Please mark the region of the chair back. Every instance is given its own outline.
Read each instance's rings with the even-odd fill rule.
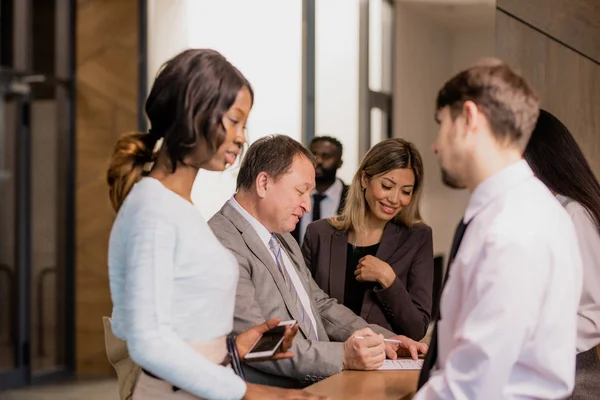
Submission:
[[[434,321],[438,318],[440,301],[443,284],[444,274],[444,259],[443,255],[439,255],[434,258],[433,285],[432,298],[432,305],[431,320]]]
[[[104,332],[105,340],[105,346],[108,360],[115,370],[118,378],[120,400],[132,400],[133,392],[141,371],[141,368],[133,362],[129,355],[126,342],[115,336],[112,330],[111,319],[108,317],[103,317]]]

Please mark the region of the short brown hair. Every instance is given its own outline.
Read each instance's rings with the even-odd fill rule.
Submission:
[[[516,143],[524,149],[535,126],[539,113],[539,97],[523,77],[518,74],[502,61],[495,59],[486,59],[459,73],[452,78],[442,87],[437,96],[436,107],[437,111],[449,105],[451,116],[454,120],[461,113],[464,103],[469,100],[475,103],[479,109],[486,117],[493,133],[498,141]]]
[[[248,190],[252,188],[259,173],[265,172],[276,181],[288,172],[296,156],[301,156],[306,157],[315,167],[316,163],[314,155],[303,145],[295,140],[285,135],[269,135],[258,140],[250,146],[241,164],[237,178],[236,190]]]

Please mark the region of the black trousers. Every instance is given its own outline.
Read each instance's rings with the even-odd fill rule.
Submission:
[[[573,394],[571,398],[575,400],[600,400],[600,360],[596,349],[595,347],[585,352],[577,354],[576,365],[576,379]]]

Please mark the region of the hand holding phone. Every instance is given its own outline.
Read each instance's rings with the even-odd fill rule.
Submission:
[[[276,360],[280,359],[293,357],[294,353],[289,353],[288,351],[298,330],[298,326],[295,321],[286,321],[282,322],[278,319],[273,319],[250,329],[238,335],[236,342],[237,347],[240,358],[249,361],[256,361],[268,359]],[[252,349],[252,355],[249,354]]]
[[[286,331],[297,324],[295,320],[281,322],[276,326],[263,333],[255,342],[251,347],[245,357],[246,360],[265,359],[271,359],[276,353],[280,351],[285,338]],[[291,342],[287,347],[291,346]]]

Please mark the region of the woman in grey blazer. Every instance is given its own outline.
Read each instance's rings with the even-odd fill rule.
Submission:
[[[572,399],[600,399],[600,185],[575,140],[563,123],[550,113],[540,109],[540,115],[524,155],[535,174],[555,195],[572,218],[577,234],[583,267],[583,284],[578,313],[576,381]]]
[[[377,144],[365,156],[350,186],[345,208],[339,216],[314,222],[308,226],[304,239],[302,250],[307,265],[317,283],[323,290],[370,323],[379,325],[397,333],[419,341],[425,335],[431,316],[433,277],[433,252],[431,227],[421,222],[419,208],[423,179],[423,164],[420,154],[413,144],[402,139],[388,139]]]

